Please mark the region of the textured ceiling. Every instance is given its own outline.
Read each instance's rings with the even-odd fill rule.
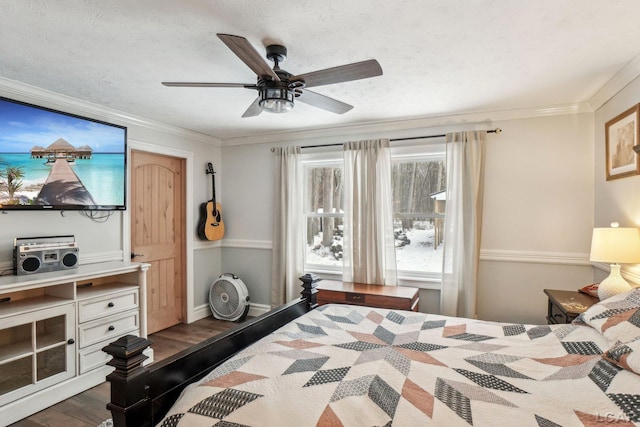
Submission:
[[[123,112],[222,138],[309,129],[314,129],[495,110],[548,107],[586,102],[640,52],[640,0],[463,0],[132,0],[2,0],[0,7],[0,78],[17,81]],[[293,75],[373,58],[380,62],[384,75],[370,79],[319,87],[313,90],[353,105],[354,109],[341,116],[300,103],[288,114],[268,114],[242,119],[241,115],[256,97],[256,91],[239,88],[167,88],[160,81],[194,81],[255,83],[255,74],[216,37],[216,32],[245,36],[261,54],[267,44],[278,42],[287,46],[289,57],[281,66]]]

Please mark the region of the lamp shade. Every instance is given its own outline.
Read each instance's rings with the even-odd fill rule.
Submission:
[[[590,258],[591,261],[611,263],[629,263],[633,264],[640,263],[640,231],[636,228],[627,228],[608,227],[604,228],[594,228],[593,231]]]

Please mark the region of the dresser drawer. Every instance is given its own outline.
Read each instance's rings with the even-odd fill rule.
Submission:
[[[391,309],[411,310],[418,311],[419,297],[418,289],[414,288],[404,287],[344,283],[335,281],[323,281],[317,287],[317,303],[320,305],[332,303],[337,304],[348,304]]]
[[[79,325],[79,347],[84,348],[97,343],[111,340],[136,330],[139,329],[139,312],[137,309],[127,312]]]
[[[367,295],[356,293],[347,292],[345,293],[335,293],[333,294],[339,298],[335,298],[340,301],[358,305],[361,304],[365,304],[367,299]]]
[[[82,300],[78,302],[78,319],[80,323],[102,318],[110,315],[119,313],[139,307],[138,296],[138,291],[134,289],[123,292]]]
[[[548,297],[547,320],[549,324],[561,324],[570,323],[577,318],[577,317],[599,301],[599,298],[577,291],[558,290],[548,289],[544,289],[544,292]]]
[[[102,350],[106,343],[100,343],[80,350],[78,354],[79,366],[79,373],[83,374],[91,370],[102,367],[111,359],[111,356],[103,351]],[[139,335],[139,330],[131,331],[130,334]]]
[[[572,322],[576,316],[572,316],[566,313],[564,313],[562,309],[555,304],[549,304],[549,309],[548,324],[564,324]]]

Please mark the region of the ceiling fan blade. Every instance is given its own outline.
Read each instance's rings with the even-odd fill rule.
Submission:
[[[241,118],[252,117],[259,115],[262,111],[262,109],[259,105],[260,97],[257,97],[254,101],[244,113]]]
[[[353,106],[342,102],[324,95],[304,89],[299,97],[294,98],[297,100],[312,106],[319,108],[338,114],[343,114],[352,109]]]
[[[312,87],[344,82],[368,78],[382,75],[382,69],[379,63],[375,59],[359,62],[330,68],[313,72],[302,74],[291,78],[292,81],[301,80],[305,80],[305,87]]]
[[[220,87],[231,88],[240,87],[252,89],[257,89],[257,86],[254,84],[232,83],[218,83],[196,82],[162,82],[162,85],[170,87]]]
[[[254,47],[250,44],[246,38],[239,36],[224,34],[216,34],[241,60],[259,76],[268,76],[275,81],[281,81],[277,74],[273,71],[261,54],[256,51]]]

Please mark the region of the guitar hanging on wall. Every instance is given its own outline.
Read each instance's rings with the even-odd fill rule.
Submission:
[[[213,241],[221,239],[224,235],[225,229],[221,214],[221,205],[216,202],[215,187],[215,172],[212,163],[208,162],[206,172],[212,176],[212,199],[208,202],[201,204],[200,219],[198,226],[198,235],[201,239]]]

